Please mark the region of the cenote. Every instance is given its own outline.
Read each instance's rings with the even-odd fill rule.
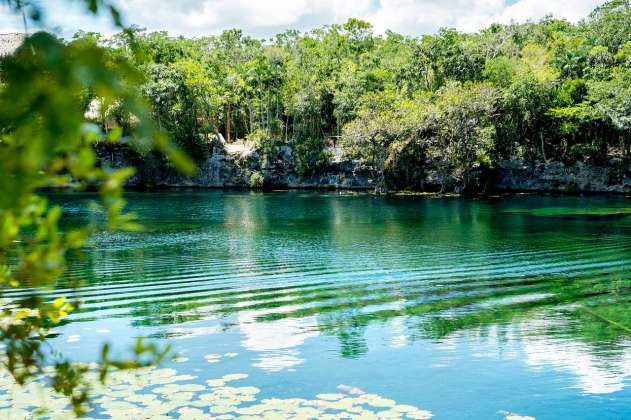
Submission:
[[[97,233],[82,256],[69,259],[67,275],[46,297],[79,294],[85,303],[57,332],[52,345],[77,360],[95,361],[100,344],[108,340],[119,352],[140,335],[172,346],[177,358],[134,378],[114,376],[111,388],[102,390],[91,417],[100,418],[144,415],[188,418],[265,416],[271,418],[370,418],[376,416],[393,418],[486,419],[528,416],[540,419],[631,419],[631,207],[626,197],[568,197],[518,196],[473,200],[456,198],[386,197],[345,193],[287,192],[171,191],[127,194],[129,209],[137,214],[145,229],[137,233]],[[62,205],[68,223],[101,222],[104,216],[90,204],[90,194],[53,194],[50,199]],[[78,278],[83,282],[76,292],[68,287]],[[28,409],[32,395],[21,406]]]

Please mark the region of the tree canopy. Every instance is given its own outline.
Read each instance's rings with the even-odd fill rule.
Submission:
[[[71,43],[86,39],[95,40],[114,57],[126,57],[133,68],[143,75],[142,92],[150,104],[154,121],[198,161],[208,154],[208,141],[215,134],[222,133],[226,141],[257,138],[259,144],[292,146],[302,172],[313,172],[326,163],[328,146],[341,144],[345,154],[366,160],[387,184],[395,172],[421,170],[434,156],[426,152],[440,144],[443,159],[435,164],[465,189],[469,172],[483,165],[491,166],[504,159],[561,160],[600,162],[613,158],[629,159],[629,71],[631,64],[631,9],[628,0],[612,0],[596,9],[578,25],[548,17],[538,22],[503,25],[495,24],[476,33],[463,33],[446,28],[433,35],[407,37],[389,31],[382,35],[375,35],[369,22],[351,18],[343,25],[334,24],[303,33],[288,31],[268,40],[256,40],[233,28],[219,35],[195,38],[171,37],[165,32],[149,33],[135,26],[133,39],[123,33],[110,38],[80,32]],[[417,127],[401,132],[401,119]],[[378,134],[380,146],[365,140]]]

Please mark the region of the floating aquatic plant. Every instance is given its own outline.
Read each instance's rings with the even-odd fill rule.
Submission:
[[[317,394],[314,399],[294,398],[270,398],[258,399],[261,389],[250,385],[233,386],[233,382],[242,382],[250,377],[245,373],[233,373],[205,381],[205,385],[195,381],[197,377],[181,373],[170,367],[146,367],[133,371],[117,371],[112,373],[106,385],[98,385],[93,389],[95,406],[87,418],[136,419],[167,419],[178,418],[192,420],[213,418],[220,419],[308,419],[312,418],[329,419],[361,418],[366,419],[428,419],[434,416],[431,412],[375,394],[366,392],[354,386],[341,384],[336,387],[341,392]],[[22,387],[16,384],[8,372],[0,371],[0,418],[20,419],[27,418],[43,418],[57,420],[74,418],[72,408],[66,399],[41,385],[41,381],[33,381]],[[506,420],[535,420],[531,417],[504,412]],[[87,375],[96,377],[98,373],[96,364],[90,364]],[[211,354],[204,358],[215,360],[222,355]],[[54,371],[50,368],[44,368],[44,375],[49,375]]]
[[[244,373],[227,374],[220,378],[207,380],[205,385],[189,382],[197,377],[178,373],[175,369],[150,367],[131,372],[113,372],[107,385],[94,388],[96,408],[87,415],[93,417],[119,419],[167,419],[172,418],[193,419],[205,419],[211,416],[219,419],[240,418],[284,419],[289,418],[303,419],[312,418],[335,419],[354,417],[381,419],[392,418],[429,419],[433,413],[410,405],[398,404],[394,401],[375,394],[342,392],[318,394],[315,399],[290,398],[285,399],[273,398],[258,400],[259,388],[252,386],[227,386],[228,383],[247,379],[248,375]],[[38,381],[34,381],[23,387],[17,386],[5,371],[0,376],[0,416],[10,418],[32,418],[66,419],[74,417],[67,400],[42,387]],[[342,385],[342,389],[350,390],[359,389]],[[87,374],[96,376],[98,372],[92,370]]]
[[[216,363],[220,361],[222,357],[222,355],[218,354],[209,354],[205,356],[205,359],[210,363]]]

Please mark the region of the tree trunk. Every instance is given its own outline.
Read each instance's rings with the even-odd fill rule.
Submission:
[[[252,120],[254,119],[253,112],[252,100],[249,95],[246,95],[247,99],[248,117],[248,121],[249,125],[247,129],[250,134],[253,130],[254,121]]]
[[[226,117],[226,142],[230,143],[231,141],[231,104],[229,103],[227,104]]]
[[[264,128],[264,120],[263,105],[263,101],[262,86],[260,80],[259,81],[258,85],[259,101],[259,118],[260,128]]]
[[[269,137],[271,134],[270,120],[271,118],[271,95],[269,90],[268,88],[267,96],[267,100],[266,119],[266,130]]]

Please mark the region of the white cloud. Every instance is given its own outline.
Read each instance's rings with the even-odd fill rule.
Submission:
[[[344,1],[336,0],[208,0],[196,2],[186,1],[182,2],[166,1],[157,3],[150,0],[120,0],[121,8],[130,21],[152,30],[166,29],[176,34],[195,35],[216,34],[228,28],[241,28],[247,33],[256,36],[270,36],[288,29],[306,30],[326,24],[345,21],[349,16],[365,16],[372,8],[373,1],[369,0]],[[144,12],[151,9],[150,15]]]
[[[505,0],[448,0],[444,1],[424,0],[381,0],[379,9],[364,17],[372,22],[378,32],[382,32],[388,29],[410,35],[417,35],[434,32],[441,27],[454,27],[461,31],[470,32],[476,31],[494,23],[524,22],[530,20],[537,20],[549,14],[559,18],[563,18],[576,22],[587,16],[597,5],[604,3],[604,0],[518,0],[511,4]]]
[[[506,327],[494,326],[459,332],[440,343],[445,355],[458,346],[459,340],[466,339],[471,348],[470,353],[476,358],[494,358],[500,360],[523,360],[528,369],[535,372],[544,372],[547,376],[560,383],[567,381],[574,388],[585,394],[609,394],[622,391],[631,377],[631,347],[626,347],[622,344],[620,350],[615,352],[602,352],[580,339],[558,335],[549,335],[545,332],[555,328],[566,328],[568,322],[543,315],[539,318],[517,321]]]
[[[488,17],[502,10],[505,6],[505,0],[452,0],[440,2],[429,0],[381,0],[380,8],[366,18],[374,24],[377,33],[389,29],[409,35],[417,35],[434,32],[441,27],[455,27],[461,30],[474,30],[485,26]],[[470,24],[472,19],[481,20],[480,24],[473,28]]]
[[[547,14],[568,19],[569,21],[576,22],[587,16],[590,12],[605,1],[601,0],[520,0],[497,13],[491,19],[500,23],[506,23],[512,21],[522,21],[526,18],[531,19],[539,19],[543,17]]]
[[[368,20],[373,24],[377,33],[382,33],[387,29],[410,35],[418,35],[435,32],[439,27],[454,27],[463,31],[475,31],[495,22],[503,23],[536,20],[548,14],[575,22],[583,18],[594,8],[606,0],[290,0],[116,0],[129,23],[134,23],[152,30],[166,30],[175,35],[195,36],[219,33],[227,28],[241,28],[247,33],[257,37],[267,37],[288,29],[307,30],[330,23],[342,23],[350,17],[356,17]],[[71,35],[76,29],[95,30],[108,33],[113,30],[104,18],[97,19],[86,18],[76,2],[68,0],[51,0],[47,3],[50,7],[49,16],[52,22],[62,28],[63,35]],[[0,7],[0,31],[21,30],[21,17],[9,14],[5,7]]]

